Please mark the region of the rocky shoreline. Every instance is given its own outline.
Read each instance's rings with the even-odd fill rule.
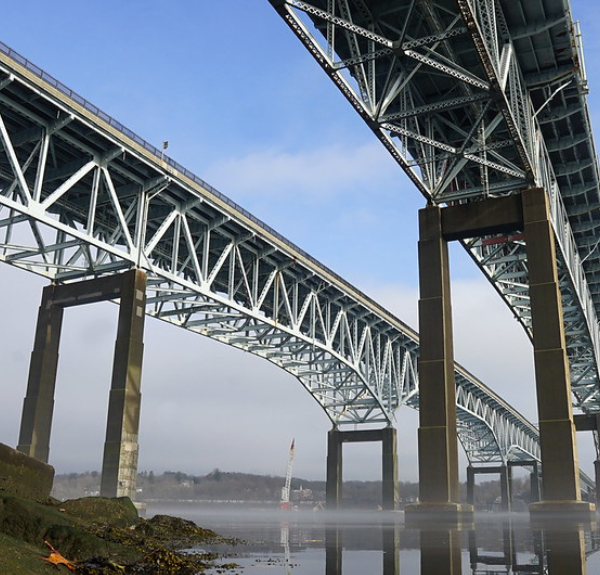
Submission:
[[[0,572],[15,575],[49,575],[58,571],[83,575],[194,575],[210,569],[220,573],[240,573],[238,566],[212,553],[184,551],[188,549],[201,549],[203,545],[222,543],[235,546],[236,541],[221,537],[212,531],[198,527],[193,522],[160,514],[148,520],[140,518],[132,502],[128,498],[111,499],[96,497],[60,502],[50,498],[43,501],[35,501],[12,496],[0,496]]]
[[[164,515],[157,515],[148,520],[141,518],[130,498],[114,498],[92,497],[60,501],[50,496],[55,474],[52,466],[34,459],[0,442],[0,574],[15,575],[49,575],[58,571],[83,575],[196,575],[208,570],[218,573],[239,572],[238,566],[225,560],[213,553],[198,551],[202,546],[225,543],[229,546],[236,543],[209,530],[200,528],[191,521]]]

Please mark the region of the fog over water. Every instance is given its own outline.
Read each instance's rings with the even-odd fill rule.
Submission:
[[[164,513],[179,515],[224,535],[246,540],[235,546],[220,545],[209,549],[225,554],[221,562],[231,561],[241,566],[240,573],[251,575],[458,575],[477,575],[485,573],[527,573],[554,575],[586,575],[600,572],[600,534],[596,523],[584,525],[566,521],[531,524],[529,514],[477,513],[473,522],[456,527],[434,521],[417,525],[407,524],[403,512],[346,511],[334,512],[306,510],[283,512],[277,509],[261,509],[239,506],[210,505],[201,506],[192,502],[166,503],[154,502],[148,504],[148,515]]]

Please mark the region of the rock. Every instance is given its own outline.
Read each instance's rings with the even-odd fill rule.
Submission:
[[[39,545],[43,542],[47,529],[53,524],[66,525],[71,522],[50,507],[41,505],[28,500],[11,497],[0,497],[0,531],[11,537],[30,543]]]
[[[0,497],[0,533],[12,538],[44,549],[44,541],[48,541],[54,547],[64,556],[71,560],[76,560],[96,556],[117,556],[129,559],[136,558],[140,554],[127,547],[103,539],[88,528],[89,516],[96,509],[104,510],[103,523],[110,523],[107,509],[116,509],[117,522],[124,524],[124,511],[133,505],[117,500],[104,500],[100,499],[96,502],[75,502],[75,507],[86,511],[87,515],[83,520],[62,510],[64,506],[70,508],[70,501],[54,505],[44,505],[28,500],[11,497]]]
[[[181,548],[188,547],[197,542],[205,542],[219,537],[215,532],[197,526],[194,522],[176,517],[158,514],[147,520],[143,520],[136,526],[135,531],[136,534],[159,542],[166,543],[173,548]]]
[[[54,477],[54,467],[36,460],[0,442],[0,495],[7,495],[36,500],[46,500],[50,495]]]
[[[140,520],[136,508],[130,499],[125,497],[119,498],[110,498],[88,497],[74,500],[69,500],[58,504],[57,508],[63,512],[75,517],[80,521],[86,522],[92,524],[109,524],[116,527],[129,527],[137,524]]]
[[[216,569],[220,573],[237,568],[234,564],[215,566],[215,554],[182,552],[175,550],[220,540],[219,536],[210,530],[200,528],[190,521],[174,517],[159,515],[147,520],[140,520],[130,499],[85,498],[72,501],[45,503],[11,497],[0,497],[0,545],[4,549],[0,556],[0,573],[15,575],[43,575],[49,572],[47,540],[58,559],[73,562],[79,575],[162,575],[166,573],[182,575],[196,575],[208,569]]]

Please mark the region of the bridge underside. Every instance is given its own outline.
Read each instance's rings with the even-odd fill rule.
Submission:
[[[532,186],[543,187],[549,195],[570,366],[574,407],[586,412],[600,411],[600,333],[598,328],[600,243],[600,201],[598,168],[586,100],[587,86],[580,33],[569,9],[561,0],[536,1],[514,0],[416,2],[409,0],[270,0],[276,10],[429,202],[445,205],[516,193]],[[462,243],[529,334],[533,338],[526,246],[521,233],[495,233],[470,238]]]
[[[417,2],[410,0],[270,0],[272,5],[431,205],[476,204],[538,187],[547,193],[552,246],[557,275],[560,314],[568,366],[562,351],[554,357],[548,348],[543,348],[564,380],[570,378],[569,398],[574,407],[586,413],[600,412],[600,350],[598,272],[600,221],[599,174],[586,100],[587,88],[579,28],[572,20],[570,7],[560,0],[537,1],[521,0],[442,0],[438,2]],[[538,347],[546,327],[551,338],[557,335],[554,316],[544,326],[533,302],[551,299],[533,272],[524,227],[503,229],[490,226],[460,240]],[[552,371],[539,359],[544,354],[535,349],[539,377]],[[449,413],[447,420],[431,425],[431,434],[444,427],[451,437]],[[562,436],[570,438],[561,447],[574,444],[571,420]],[[452,373],[447,372],[445,388],[450,395]],[[557,417],[562,422],[569,419],[563,411]],[[547,421],[541,425],[559,428]]]
[[[142,269],[147,275],[146,314],[267,359],[295,376],[324,410],[334,425],[386,426],[394,420],[395,410],[402,405],[418,407],[419,335],[380,306],[215,189],[7,47],[0,44],[0,260],[63,285],[115,274],[130,269]],[[470,373],[456,364],[458,432],[471,461],[504,461],[508,459],[539,459],[539,440],[537,430]]]

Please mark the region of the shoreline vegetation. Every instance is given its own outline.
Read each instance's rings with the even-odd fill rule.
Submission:
[[[127,498],[111,499],[95,497],[64,501],[51,498],[43,501],[36,501],[3,495],[0,499],[0,572],[15,575],[48,575],[54,572],[73,573],[78,575],[193,575],[211,569],[219,573],[239,572],[238,566],[213,553],[183,551],[204,545],[225,544],[231,548],[237,543],[234,539],[222,537],[211,530],[200,528],[191,521],[159,514],[147,520],[140,518],[132,502]]]
[[[285,483],[285,477],[222,471],[216,469],[205,475],[192,475],[180,471],[159,473],[144,471],[138,474],[136,500],[140,502],[173,502],[182,501],[211,504],[244,504],[278,508],[281,500],[281,490]],[[55,474],[52,495],[58,499],[70,499],[98,495],[100,488],[100,474],[96,471],[81,473]],[[351,509],[377,509],[381,504],[382,490],[380,481],[343,481],[343,507]],[[303,508],[321,508],[325,502],[325,481],[293,478],[291,484],[290,498],[293,505]],[[500,482],[496,480],[478,482],[475,493],[477,507],[482,510],[493,508],[500,495]],[[529,477],[513,478],[513,499],[522,501],[524,506],[529,503],[530,495]],[[418,496],[418,484],[411,482],[399,482],[400,506],[415,502]],[[466,485],[461,485],[464,500],[466,496]]]

